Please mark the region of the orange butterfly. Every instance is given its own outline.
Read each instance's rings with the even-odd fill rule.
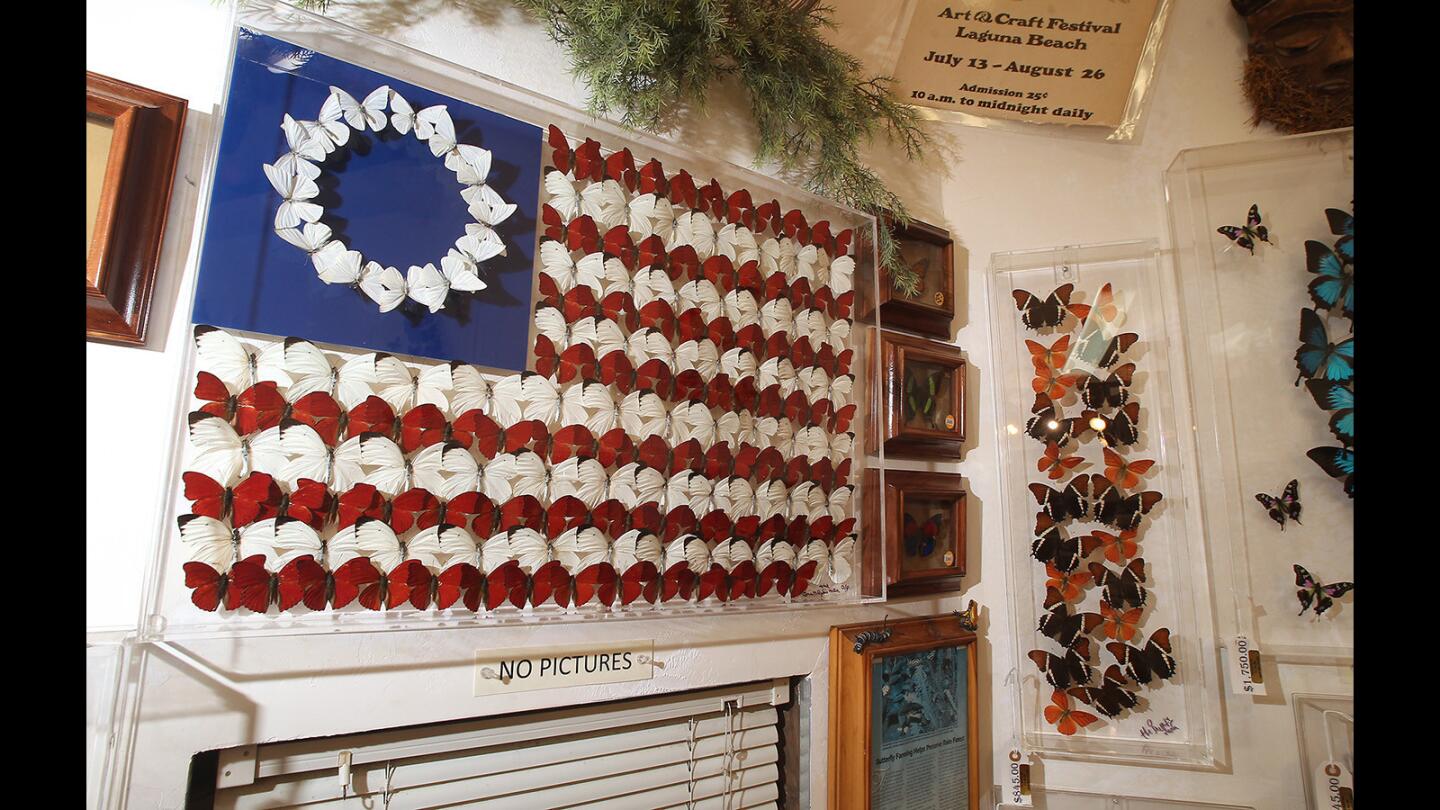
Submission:
[[[1041,472],[1047,472],[1048,477],[1054,480],[1060,480],[1068,471],[1081,463],[1085,460],[1080,455],[1061,456],[1059,445],[1052,442],[1047,442],[1044,454],[1037,462],[1037,469]]]
[[[1079,729],[1098,721],[1098,717],[1091,713],[1071,709],[1068,695],[1064,691],[1056,689],[1052,695],[1052,705],[1044,706],[1044,716],[1047,722],[1056,726],[1060,733],[1067,736],[1075,734]]]
[[[1031,355],[1031,359],[1038,371],[1046,367],[1058,369],[1064,366],[1069,354],[1070,335],[1067,334],[1056,340],[1051,346],[1047,347],[1038,342],[1026,339],[1025,343]]]
[[[1068,374],[1061,374],[1058,369],[1047,365],[1043,366],[1037,363],[1036,368],[1036,375],[1032,380],[1032,389],[1038,394],[1044,394],[1054,400],[1058,400],[1064,398],[1076,381],[1076,375]]]
[[[1047,563],[1046,568],[1048,578],[1046,583],[1047,589],[1052,588],[1058,592],[1062,600],[1067,603],[1075,600],[1080,596],[1082,588],[1092,580],[1092,575],[1082,567],[1078,568],[1074,571],[1069,573],[1062,572],[1051,563]],[[1048,596],[1048,590],[1045,609],[1052,607],[1054,603]]]
[[[1124,530],[1117,536],[1104,531],[1097,530],[1092,533],[1100,541],[1104,551],[1104,556],[1113,563],[1124,564],[1138,553],[1138,545],[1134,539],[1138,533],[1134,530]]]
[[[1129,641],[1135,637],[1141,617],[1142,608],[1137,607],[1122,611],[1112,607],[1102,599],[1100,606],[1102,619],[1102,630],[1108,638]]]
[[[1099,291],[1091,310],[1102,322],[1115,324],[1121,313],[1115,302],[1111,285],[1107,282]]]
[[[1105,477],[1119,488],[1130,489],[1139,485],[1141,478],[1154,466],[1155,460],[1140,460],[1128,461],[1117,452],[1108,447],[1104,447]]]

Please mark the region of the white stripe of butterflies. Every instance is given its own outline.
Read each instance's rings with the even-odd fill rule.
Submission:
[[[483,263],[507,251],[494,228],[513,214],[517,205],[507,202],[486,181],[493,157],[487,149],[457,142],[454,124],[444,104],[416,111],[388,85],[377,88],[360,102],[340,88],[332,86],[316,120],[297,120],[286,114],[281,125],[290,149],[272,164],[263,164],[265,175],[282,200],[275,217],[276,235],[307,253],[321,282],[354,286],[378,305],[381,313],[392,311],[408,297],[435,313],[444,307],[451,291],[475,293],[489,286],[479,273]],[[348,248],[322,220],[325,211],[316,202],[321,164],[337,149],[349,143],[350,129],[382,131],[390,126],[402,135],[412,132],[457,175],[461,195],[476,223],[466,224],[466,232],[436,265],[410,266],[405,276],[396,268],[365,260],[359,252]]]

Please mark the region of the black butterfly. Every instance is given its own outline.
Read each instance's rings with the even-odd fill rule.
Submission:
[[[1261,223],[1261,217],[1257,204],[1252,204],[1249,210],[1245,226],[1222,226],[1217,228],[1217,232],[1227,237],[1240,246],[1248,249],[1253,256],[1256,239],[1270,244],[1267,227]]]
[[[1129,683],[1118,665],[1111,665],[1105,672],[1099,687],[1073,687],[1067,691],[1070,695],[1093,707],[1102,714],[1108,717],[1118,716],[1123,710],[1135,707],[1139,701],[1136,693],[1125,688]]]
[[[1056,689],[1065,689],[1070,687],[1088,684],[1092,677],[1092,669],[1089,663],[1090,651],[1088,638],[1080,638],[1061,657],[1042,650],[1032,650],[1027,655],[1045,676],[1046,680]]]
[[[1040,507],[1042,513],[1058,524],[1073,518],[1083,518],[1089,509],[1090,477],[1084,474],[1080,474],[1071,479],[1063,491],[1054,489],[1042,483],[1031,483],[1029,489]]]
[[[1354,588],[1354,582],[1340,582],[1328,584],[1319,583],[1305,568],[1295,563],[1293,567],[1296,575],[1297,597],[1301,604],[1300,616],[1314,603],[1314,611],[1317,616],[1322,614],[1333,605],[1333,599],[1339,598]]]
[[[1171,650],[1169,629],[1163,627],[1153,632],[1143,648],[1137,648],[1121,642],[1111,642],[1106,645],[1106,649],[1110,651],[1126,674],[1139,684],[1147,684],[1154,679],[1166,680],[1174,676],[1177,670],[1177,664]]]
[[[1085,421],[1079,417],[1064,418],[1060,415],[1056,406],[1048,396],[1042,393],[1037,395],[1032,411],[1036,415],[1026,422],[1026,434],[1044,443],[1053,443],[1061,447],[1065,446],[1072,437],[1076,437],[1086,432]]]
[[[1094,376],[1086,376],[1077,386],[1080,398],[1087,408],[1096,410],[1106,407],[1121,407],[1129,400],[1129,390],[1136,367],[1134,363],[1128,363],[1114,370],[1106,379],[1102,380]]]
[[[1074,284],[1066,284],[1057,288],[1043,300],[1028,291],[1016,289],[1011,293],[1021,314],[1021,319],[1025,326],[1033,330],[1058,326],[1063,322],[1067,311],[1082,321],[1088,314],[1090,306],[1082,304],[1070,304],[1069,300],[1074,288]]]
[[[1036,531],[1037,536],[1032,543],[1031,554],[1039,562],[1052,564],[1059,570],[1065,573],[1073,572],[1082,560],[1090,555],[1101,544],[1100,540],[1092,535],[1083,535],[1076,537],[1065,537],[1053,520],[1043,513],[1037,514]]]
[[[1300,524],[1301,504],[1298,499],[1298,479],[1292,479],[1278,498],[1264,493],[1257,493],[1254,497],[1265,507],[1270,518],[1279,524],[1283,531],[1287,518]]]
[[[1094,508],[1094,516],[1097,521],[1124,531],[1136,529],[1140,524],[1143,516],[1153,509],[1163,498],[1163,494],[1157,491],[1144,491],[1129,495],[1122,495],[1112,482],[1101,475],[1091,475],[1091,497]]]
[[[1102,598],[1113,608],[1122,609],[1128,606],[1141,608],[1147,601],[1148,593],[1143,584],[1146,580],[1144,570],[1145,562],[1143,558],[1136,557],[1117,574],[1102,563],[1091,563],[1089,569],[1096,584],[1102,587]]]
[[[1062,602],[1041,616],[1037,628],[1041,633],[1067,648],[1071,647],[1083,634],[1088,635],[1104,620],[1100,614],[1090,612],[1071,614],[1068,605]]]
[[[1313,448],[1305,453],[1329,475],[1338,479],[1343,479],[1343,488],[1348,497],[1354,498],[1355,478],[1355,451],[1350,448],[1330,446]]]
[[[1126,403],[1109,417],[1101,416],[1096,411],[1090,410],[1084,411],[1079,419],[1084,419],[1087,427],[1094,427],[1090,423],[1098,417],[1105,424],[1096,431],[1103,445],[1110,447],[1128,446],[1138,442],[1140,434],[1138,426],[1139,414],[1139,401]]]
[[[1137,342],[1139,337],[1138,333],[1123,333],[1111,338],[1094,362],[1098,366],[1102,368],[1108,368],[1114,365],[1120,359],[1121,355]],[[1096,341],[1105,339],[1099,330],[1090,333],[1079,341],[1071,353],[1071,357],[1086,358],[1091,357],[1092,353],[1089,346]]]

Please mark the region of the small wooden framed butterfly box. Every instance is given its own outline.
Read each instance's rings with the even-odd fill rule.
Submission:
[[[978,766],[981,746],[978,735],[976,633],[964,630],[954,614],[832,626],[830,636],[829,809],[855,810],[967,808],[979,810]]]
[[[883,542],[870,542],[865,545],[865,573],[872,581],[866,583],[867,592],[879,592],[882,569],[887,597],[958,590],[965,572],[966,554],[966,496],[961,475],[907,470],[886,470],[883,493],[877,471],[872,469],[865,472],[864,537],[872,539],[883,538]],[[880,516],[879,500],[882,496],[885,500],[885,526],[876,526]],[[879,564],[881,554],[885,556],[883,570]]]
[[[880,281],[880,303],[883,320],[888,325],[944,339],[951,337],[951,326],[955,313],[955,281],[953,240],[947,230],[915,219],[906,227],[890,220],[885,223],[891,230],[905,264],[913,269],[918,277],[917,291],[909,296],[893,288],[889,274],[883,272]]]
[[[870,426],[866,434],[868,453],[877,452],[879,442],[883,442],[886,455],[896,457],[958,459],[963,456],[964,426],[965,361],[955,345],[885,330],[876,330],[878,345],[871,348],[879,354],[882,379],[871,390]]]

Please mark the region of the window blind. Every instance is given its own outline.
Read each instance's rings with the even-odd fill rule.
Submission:
[[[683,808],[723,810],[779,807],[779,725],[776,707],[789,701],[788,682],[777,681],[473,720],[238,748],[220,752],[215,808],[241,810],[294,807],[387,809],[434,808]],[[348,777],[342,785],[342,754],[349,758]]]

